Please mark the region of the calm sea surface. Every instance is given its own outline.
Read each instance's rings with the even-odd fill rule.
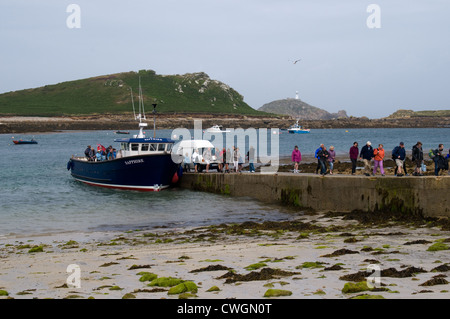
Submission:
[[[146,193],[112,190],[88,186],[73,180],[66,168],[67,162],[72,155],[82,155],[87,145],[100,144],[118,146],[113,139],[125,137],[124,135],[116,135],[111,131],[96,131],[68,132],[41,134],[0,134],[0,237],[12,235],[26,235],[78,231],[85,232],[150,228],[158,226],[178,227],[206,225],[227,222],[239,222],[247,220],[279,220],[296,217],[292,211],[275,205],[271,206],[246,198],[232,198],[224,196],[178,189],[172,189],[156,193]],[[309,134],[289,134],[282,132],[279,136],[279,152],[281,156],[289,156],[294,145],[298,145],[303,155],[313,154],[319,144],[334,145],[338,154],[346,154],[354,141],[358,141],[361,147],[369,139],[374,146],[382,142],[389,151],[402,140],[408,150],[419,140],[424,144],[424,150],[437,147],[438,143],[444,143],[447,150],[450,145],[450,128],[434,129],[340,129],[314,130]],[[27,140],[33,137],[40,143],[36,145],[16,145],[12,143],[13,138]],[[172,137],[172,130],[158,130],[157,137]]]

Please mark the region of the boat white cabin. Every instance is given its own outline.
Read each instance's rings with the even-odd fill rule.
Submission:
[[[227,130],[223,130],[221,125],[215,125],[211,127],[206,130],[206,132],[211,133],[228,133],[231,131]]]
[[[170,154],[175,141],[171,140],[162,138],[131,138],[127,139],[117,139],[114,141],[120,143],[120,157],[126,157],[142,155],[161,154]]]

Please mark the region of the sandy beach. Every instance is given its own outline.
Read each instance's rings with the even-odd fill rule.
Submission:
[[[436,222],[380,220],[374,221],[364,215],[356,220],[351,215],[316,213],[299,215],[298,219],[291,221],[217,225],[187,229],[175,229],[135,230],[123,233],[70,233],[0,239],[0,299],[40,298],[93,298],[97,299],[144,298],[180,298],[215,299],[234,298],[241,299],[294,298],[298,299],[313,298],[339,299],[372,297],[389,299],[408,298],[450,298],[450,286],[447,276],[450,270],[450,229]],[[350,292],[353,285],[364,285],[369,275],[381,281],[372,280],[372,290]],[[173,284],[184,289],[176,291],[165,285],[166,277],[176,278]],[[270,292],[283,295],[279,297],[263,297]],[[77,274],[73,267],[79,269],[79,282],[76,278]],[[379,271],[371,275],[372,270]]]

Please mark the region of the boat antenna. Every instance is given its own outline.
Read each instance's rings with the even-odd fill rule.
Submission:
[[[139,95],[140,99],[139,112],[141,115],[141,108],[142,110],[142,117],[145,121],[146,120],[144,106],[144,101],[142,91],[140,77],[139,78]]]
[[[132,88],[130,86],[130,91],[132,104],[134,117],[136,120],[136,115],[134,103]]]
[[[152,114],[153,112],[154,130],[154,136],[152,137],[156,138],[156,108],[157,104],[155,103],[152,104],[153,108],[153,110]]]

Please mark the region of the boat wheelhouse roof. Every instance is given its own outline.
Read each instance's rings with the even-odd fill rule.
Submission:
[[[206,140],[184,140],[179,143],[179,147],[182,148],[214,148],[214,146],[210,141]]]
[[[176,142],[172,140],[164,138],[125,138],[121,139],[117,139],[113,140],[116,142],[123,143],[172,143],[172,144]]]

